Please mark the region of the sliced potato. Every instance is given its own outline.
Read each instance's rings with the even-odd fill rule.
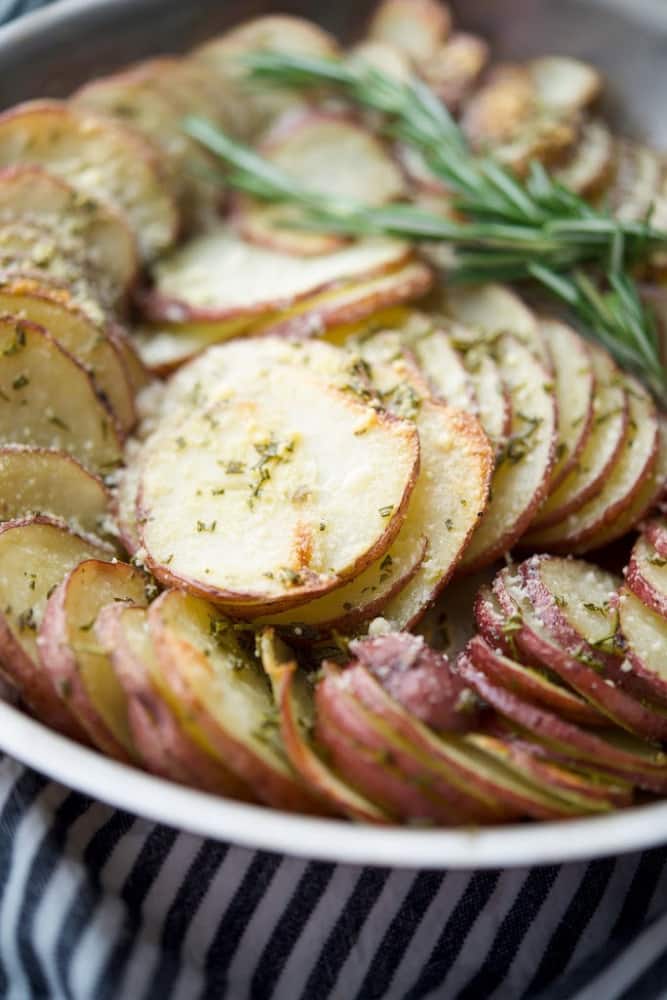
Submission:
[[[89,375],[43,329],[31,323],[6,317],[0,319],[0,442],[25,444],[66,451],[93,472],[107,473],[118,464],[122,456],[121,443],[110,413],[97,396]]]
[[[468,370],[478,404],[478,418],[497,454],[501,452],[511,431],[512,412],[510,395],[503,382],[498,365],[482,344],[466,349],[464,356],[464,362]]]
[[[15,107],[0,115],[0,166],[14,166],[18,163],[39,166],[62,178],[83,194],[102,199],[126,218],[138,242],[143,258],[151,259],[171,245],[176,237],[179,221],[175,200],[161,172],[159,158],[150,143],[137,132],[84,110],[59,101],[33,101]]]
[[[592,356],[586,343],[572,328],[563,323],[553,320],[541,319],[540,331],[547,345],[552,360],[558,419],[558,432],[556,448],[556,458],[549,486],[550,493],[560,484],[577,462],[589,436],[594,418],[593,406],[595,385]]]
[[[121,685],[127,704],[127,714],[132,740],[144,765],[154,774],[214,793],[248,799],[252,797],[244,785],[218,761],[191,739],[179,724],[177,718],[159,692],[159,688],[151,678],[160,677],[160,668],[148,627],[147,608],[121,602],[108,605],[100,611],[95,624],[95,634],[104,651],[110,656],[113,670]]]
[[[619,523],[619,518],[630,506],[652,473],[658,458],[659,430],[655,406],[646,390],[632,376],[624,375],[624,382],[629,398],[629,422],[624,444],[602,487],[588,502],[552,526],[531,532],[526,540],[528,544],[548,550],[576,553],[586,552],[593,544],[599,531],[603,531],[609,540],[621,536],[630,527]]]
[[[72,96],[75,105],[112,118],[143,133],[163,154],[162,164],[171,185],[178,193],[181,206],[189,223],[205,222],[215,210],[221,199],[221,183],[217,178],[215,161],[204,147],[188,136],[182,128],[182,121],[192,109],[187,100],[181,100],[178,87],[161,85],[173,65],[180,60],[164,57],[138,63],[123,71],[87,83]]]
[[[540,105],[557,114],[570,115],[579,111],[591,103],[598,97],[602,87],[602,79],[598,70],[590,64],[568,56],[550,55],[531,60],[528,65],[531,80],[536,89],[536,96]]]
[[[259,50],[318,57],[336,57],[340,52],[334,38],[317,25],[305,19],[288,15],[269,15],[253,18],[196,48],[188,61],[203,66],[229,105],[238,105],[238,113],[234,116],[235,134],[244,139],[255,139],[278,117],[288,108],[305,104],[304,94],[287,88],[276,88],[270,84],[261,86],[255,81],[247,81],[243,56]]]
[[[344,115],[331,112],[311,111],[297,116],[291,115],[283,122],[279,121],[260,147],[261,154],[271,163],[294,179],[306,190],[376,206],[398,199],[406,190],[401,172],[377,138],[363,126]],[[304,214],[295,206],[271,205],[248,196],[240,196],[233,221],[241,235],[252,242],[296,255],[327,253],[344,243],[345,239],[328,232],[313,232],[298,228],[299,221],[303,222]]]
[[[104,752],[125,762],[137,761],[137,752],[132,739],[127,714],[127,700],[112,668],[110,657],[99,643],[94,627],[101,609],[112,602],[124,602],[145,606],[147,602],[147,578],[128,564],[90,559],[73,568],[55,589],[47,601],[38,637],[40,660],[54,687],[87,733],[91,742]]]
[[[419,65],[419,71],[429,85],[450,109],[456,110],[472,89],[485,67],[489,57],[489,44],[479,36],[463,32],[456,32],[427,60]]]
[[[287,754],[294,769],[302,778],[334,811],[358,820],[380,824],[389,823],[389,817],[379,808],[342,780],[317,752],[310,737],[314,722],[314,707],[312,695],[306,677],[298,670],[296,662],[289,659],[288,650],[277,641],[272,629],[265,629],[261,636],[261,656],[263,666],[270,680],[276,705],[280,716],[281,733]]]
[[[640,536],[634,546],[626,573],[627,585],[643,603],[657,613],[667,618],[667,561],[659,554],[646,536]]]
[[[463,347],[468,339],[472,347],[481,337],[482,341],[492,342],[499,334],[508,333],[533,351],[546,367],[550,367],[551,363],[546,345],[541,335],[537,317],[508,286],[491,282],[475,286],[453,286],[441,292],[442,300],[441,304],[446,314],[461,324],[457,334]]]
[[[474,388],[473,381],[447,332],[442,329],[432,329],[431,332],[416,336],[411,345],[411,349],[420,368],[428,380],[434,394],[452,406],[460,408],[477,415],[479,411],[479,404]]]
[[[576,139],[576,125],[561,111],[544,103],[538,84],[529,65],[503,64],[497,66],[466,104],[462,119],[462,125],[473,148],[480,152],[491,151],[497,159],[518,172],[525,172],[531,160],[538,159],[547,161],[562,153]]]
[[[631,503],[609,523],[602,526],[588,538],[586,544],[588,549],[598,549],[621,537],[636,527],[652,508],[658,505],[665,492],[667,484],[667,421],[661,416],[660,423],[660,432],[656,460],[650,472],[643,480],[641,485],[633,497]]]
[[[616,216],[624,220],[639,220],[645,217],[658,196],[660,191],[664,169],[661,155],[648,147],[629,140],[617,140],[615,144],[613,177],[609,185],[603,193],[604,202]]]
[[[362,63],[385,74],[401,82],[407,82],[413,77],[413,70],[410,58],[405,52],[393,43],[379,40],[366,38],[352,47],[347,54],[348,60],[353,64]]]
[[[595,384],[591,430],[588,438],[576,462],[558,486],[551,491],[537,513],[526,540],[527,544],[533,544],[533,535],[538,536],[541,529],[557,523],[581,507],[599,492],[617,460],[625,439],[628,420],[628,398],[624,388],[622,376],[618,368],[606,352],[593,344],[589,344]]]
[[[582,125],[578,141],[568,156],[567,160],[553,171],[554,178],[575,193],[590,197],[600,191],[609,179],[614,167],[614,142],[612,134],[604,122],[599,119],[590,119]]]
[[[160,667],[159,688],[187,734],[253,791],[258,799],[276,807],[299,811],[318,812],[318,802],[292,771],[285,754],[267,680],[253,659],[239,645],[233,626],[220,615],[213,605],[180,591],[167,591],[150,606],[149,627]]]
[[[649,607],[637,596],[626,588],[622,588],[618,605],[620,629],[626,645],[627,657],[635,673],[649,684],[659,698],[664,700],[667,696],[667,661],[665,657],[667,646],[667,623],[664,616]]]
[[[494,357],[512,397],[512,421],[510,434],[502,452],[498,455],[491,485],[491,499],[462,558],[461,568],[468,572],[488,564],[511,548],[523,533],[546,494],[555,458],[557,423],[554,395],[544,368],[530,350],[511,337],[502,337],[497,341]]]
[[[407,586],[419,570],[428,552],[428,541],[425,536],[417,537],[418,523],[408,524],[408,517],[394,542],[385,555],[370,566],[348,583],[321,597],[291,610],[257,619],[255,624],[271,624],[281,628],[288,628],[291,634],[297,637],[310,634],[314,626],[317,631],[333,629],[348,631],[359,626],[382,613],[387,604]]]
[[[362,322],[368,317],[372,319],[380,311],[419,299],[429,291],[433,281],[433,272],[421,261],[413,260],[377,276],[349,282],[324,293],[307,298],[295,306],[265,321],[260,321],[254,330],[275,335],[301,338],[324,334],[330,329]]]
[[[394,45],[411,58],[417,65],[433,56],[448,37],[451,27],[451,15],[447,5],[436,0],[383,0],[372,16],[368,31],[370,38]]]
[[[115,300],[121,302],[137,280],[138,256],[134,237],[124,217],[72,187],[60,177],[53,176],[39,166],[15,166],[0,171],[0,218],[3,222],[18,218],[40,223],[55,233],[61,243],[64,236],[81,238],[85,245],[87,266],[115,290]]]
[[[256,316],[289,307],[299,300],[339,282],[370,277],[403,263],[411,255],[407,245],[396,240],[382,239],[365,240],[328,254],[309,258],[297,257],[253,245],[240,239],[227,225],[222,224],[214,230],[196,237],[158,263],[153,272],[155,285],[145,298],[144,307],[148,318],[153,321],[175,323],[192,322],[222,322],[245,315]]]
[[[110,496],[102,481],[92,474],[65,452],[17,445],[0,446],[0,520],[4,521],[24,518],[28,516],[44,514],[67,521],[72,529],[97,534],[103,533],[110,502]]]
[[[51,288],[36,288],[19,279],[0,285],[0,312],[10,314],[35,323],[43,328],[90,373],[99,392],[108,402],[122,429],[129,430],[136,421],[132,388],[118,340],[111,331],[98,326],[72,303],[66,302]]]
[[[492,450],[479,423],[473,415],[431,399],[425,384],[420,382],[410,364],[398,359],[388,366],[382,354],[379,363],[372,337],[363,343],[364,357],[371,367],[371,376],[388,406],[398,413],[411,416],[419,433],[421,459],[420,472],[399,537],[427,535],[428,544],[427,554],[419,569],[406,586],[385,605],[381,614],[394,628],[407,629],[414,625],[433,602],[454,571],[486,507],[493,462]]]
[[[0,643],[3,671],[20,692],[22,698],[40,721],[75,738],[86,741],[85,732],[57,693],[39,661],[37,634],[48,598],[66,574],[83,560],[94,558],[108,558],[109,552],[94,540],[74,533],[61,524],[43,516],[0,524]]]
[[[190,414],[163,421],[144,447],[140,503],[142,538],[152,570],[166,583],[180,583],[245,615],[289,608],[334,589],[386,553],[400,527],[417,476],[419,445],[414,427],[374,408],[354,391],[334,389],[331,378],[309,369],[307,359],[278,366],[273,359],[282,345],[269,338],[257,338],[215,347],[192,366],[187,378],[213,387],[219,403],[194,402]],[[167,410],[173,397],[168,391],[164,404]],[[350,520],[350,501],[356,512]]]

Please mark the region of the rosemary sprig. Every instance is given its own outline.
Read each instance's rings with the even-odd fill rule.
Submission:
[[[447,241],[456,251],[452,280],[469,281],[535,279],[570,306],[592,335],[601,340],[621,364],[642,375],[663,404],[667,406],[667,372],[661,363],[655,324],[626,268],[667,242],[667,232],[653,228],[649,221],[623,222],[592,206],[554,180],[539,163],[533,163],[524,183],[489,157],[476,157],[467,147],[464,135],[438,98],[420,81],[406,83],[394,80],[367,65],[260,52],[246,58],[253,76],[270,84],[301,87],[332,86],[363,107],[382,114],[380,129],[417,149],[435,175],[442,179],[456,197],[455,206],[465,217],[463,222],[448,220],[407,203],[373,207],[305,189],[290,176],[201,118],[188,118],[185,131],[223,159],[231,170],[227,179],[231,185],[266,201],[298,204],[304,211],[303,225],[356,236],[385,234],[421,241]],[[581,267],[591,264],[604,272],[607,290],[601,292]]]

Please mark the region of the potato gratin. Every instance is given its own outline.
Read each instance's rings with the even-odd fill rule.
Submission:
[[[468,825],[600,814],[667,791],[667,522],[661,510],[667,475],[667,420],[642,382],[564,320],[500,283],[454,284],[442,275],[449,247],[374,234],[352,238],[323,224],[305,226],[302,211],[227,187],[220,161],[181,127],[194,114],[244,142],[305,189],[379,208],[408,201],[441,220],[452,216],[452,194],[412,146],[382,136],[371,115],[332,93],[249,83],[243,57],[258,50],[365,63],[396,80],[417,80],[454,115],[474,152],[490,155],[521,178],[539,161],[564,187],[627,220],[667,218],[666,164],[657,152],[614,136],[595,106],[603,82],[593,67],[558,55],[499,65],[483,39],[459,30],[438,0],[383,0],[362,40],[347,50],[316,25],[290,16],[257,18],[181,57],[158,57],[87,84],[66,101],[32,101],[0,114],[0,650],[3,675],[23,707],[44,723],[125,763],[203,790],[286,809],[377,823]],[[665,261],[654,253],[645,275],[657,288]]]

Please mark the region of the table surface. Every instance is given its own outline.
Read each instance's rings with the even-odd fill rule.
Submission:
[[[579,864],[475,873],[370,869],[298,860],[204,840],[121,813],[52,782],[0,755],[0,995],[10,1000],[29,997],[106,998],[228,998],[232,1000],[352,1000],[455,1000],[653,1000],[667,996],[667,848]],[[43,5],[45,0],[0,0],[0,23]]]

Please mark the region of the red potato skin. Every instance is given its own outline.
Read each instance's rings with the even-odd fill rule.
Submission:
[[[608,726],[608,720],[593,707],[568,689],[562,689],[554,685],[547,689],[541,685],[518,662],[514,670],[481,636],[477,636],[469,643],[467,652],[474,665],[485,673],[495,683],[547,708],[553,709],[563,718],[581,725],[594,726]]]
[[[120,619],[129,606],[114,604],[102,609],[95,624],[95,631],[99,640],[111,657],[114,670],[128,700],[128,717],[133,739],[145,768],[158,776],[214,794],[254,801],[248,789],[200,748],[180,729],[172,712],[153,686],[143,663],[134,655],[120,627]]]
[[[183,678],[180,668],[180,662],[193,656],[193,650],[186,642],[174,636],[169,636],[160,616],[161,597],[149,607],[149,627],[159,661],[167,682],[176,696],[190,709],[193,719],[204,734],[207,740],[232,773],[251,790],[257,799],[276,808],[320,816],[322,810],[319,802],[301,783],[274,770],[251,750],[225,732],[189,689]]]
[[[667,593],[656,589],[643,574],[634,550],[625,574],[627,586],[643,604],[663,617],[667,619]]]
[[[86,745],[90,743],[87,733],[79,723],[66,704],[62,702],[45,672],[32,659],[17,642],[3,615],[0,613],[0,653],[3,665],[2,674],[20,694],[21,699],[36,718],[45,725],[70,738]]]
[[[467,767],[451,760],[445,744],[439,745],[436,733],[430,737],[427,729],[398,703],[388,695],[377,680],[362,665],[345,670],[343,675],[353,697],[371,713],[383,719],[402,739],[410,744],[421,754],[439,766],[447,769],[453,776],[448,783],[450,793],[466,812],[472,812],[477,823],[501,822],[529,814],[530,804],[516,799],[509,795],[505,789],[499,789],[496,784],[478,773],[473,762]]]
[[[464,653],[459,659],[459,668],[462,674],[484,700],[512,722],[550,744],[554,744],[569,757],[603,764],[617,769],[635,783],[648,790],[659,792],[667,791],[667,757],[660,751],[656,749],[655,762],[646,766],[631,754],[602,740],[596,735],[562,719],[553,713],[529,703],[503,688],[498,687],[481,672]]]
[[[495,596],[490,587],[484,586],[478,591],[474,604],[474,618],[481,635],[493,650],[500,650],[504,656],[512,657],[514,652],[512,645],[502,629],[507,619],[495,605]]]
[[[91,742],[107,755],[123,763],[130,764],[136,763],[127,751],[113,735],[91,701],[80,675],[75,654],[69,645],[66,609],[67,590],[70,575],[69,573],[48,600],[38,635],[40,657],[45,674],[49,678],[55,693],[68,690],[68,702],[74,715],[79,719]]]
[[[523,623],[513,633],[513,638],[522,656],[529,664],[544,665],[554,672],[586,699],[602,714],[607,716],[623,728],[645,739],[659,741],[667,739],[667,716],[659,714],[618,686],[614,678],[621,675],[606,678],[597,670],[580,661],[556,643],[544,639]],[[516,606],[504,587],[501,577],[493,586],[505,613],[510,617],[516,613]]]
[[[630,675],[636,683],[646,691],[646,697],[658,700],[661,705],[667,704],[667,682],[653,672],[647,669],[640,655],[632,647],[630,643],[626,642],[626,652],[627,658],[634,668]],[[619,597],[632,588],[627,587],[620,590]],[[623,634],[622,611],[620,627]]]
[[[349,647],[354,657],[374,675],[390,696],[425,724],[436,730],[451,732],[464,732],[473,728],[478,720],[478,711],[464,712],[457,708],[467,687],[453,671],[447,657],[427,646],[422,636],[416,636],[409,633],[393,633],[375,638],[353,640]]]
[[[532,750],[524,746],[520,740],[507,739],[503,741],[508,752],[509,759],[530,773],[541,784],[575,792],[620,808],[632,805],[633,801],[632,789],[614,789],[597,784],[593,781],[587,781],[585,777],[570,772],[561,766],[562,762],[551,759],[545,754],[538,753],[545,749],[534,743]]]
[[[341,689],[334,676],[322,679],[316,690],[316,738],[329,752],[337,770],[353,785],[392,814],[404,820],[425,820],[450,826],[468,822],[468,817],[462,817],[449,802],[440,798],[432,774],[408,753],[400,750],[370,723],[363,709]],[[432,795],[427,795],[426,788],[432,791]]]
[[[667,522],[655,519],[648,522],[644,528],[644,533],[648,541],[652,544],[660,558],[667,559]]]
[[[390,818],[378,809],[365,809],[338,794],[333,784],[327,781],[328,767],[300,736],[298,722],[295,717],[291,700],[291,692],[296,666],[293,662],[273,668],[271,672],[272,680],[276,684],[281,722],[281,732],[290,761],[295,769],[314,791],[318,793],[330,809],[332,815],[345,815],[354,820],[381,825],[390,824]]]

